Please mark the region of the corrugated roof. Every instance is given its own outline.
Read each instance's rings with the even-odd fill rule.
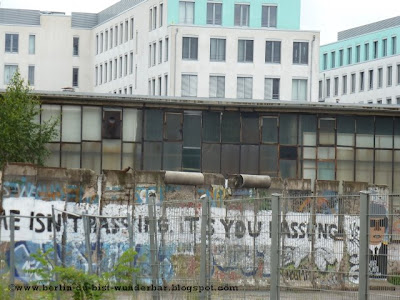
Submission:
[[[71,26],[77,28],[86,28],[90,29],[94,27],[98,24],[98,14],[94,13],[80,13],[72,12],[71,17]]]
[[[120,1],[98,13],[98,24],[100,24],[114,17],[136,5],[142,2],[147,1],[145,0],[122,0]]]
[[[0,8],[0,24],[9,25],[40,25],[40,11],[38,10],[13,9],[12,9]]]
[[[365,25],[346,30],[344,31],[338,32],[338,40],[342,40],[351,38],[369,33],[370,33],[394,27],[400,26],[400,16],[397,16],[392,18],[380,21]]]

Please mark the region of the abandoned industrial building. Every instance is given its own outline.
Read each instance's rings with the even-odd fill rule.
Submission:
[[[273,177],[321,180],[354,181],[388,185],[390,192],[399,193],[400,189],[396,183],[400,178],[400,110],[396,107],[384,107],[356,104],[328,104],[320,103],[241,101],[236,100],[218,101],[200,98],[194,99],[163,97],[135,97],[124,95],[107,95],[53,92],[39,94],[42,102],[41,122],[53,117],[60,118],[59,137],[47,146],[53,152],[46,162],[46,166],[91,169],[99,173],[104,169],[119,170],[129,166],[137,170],[167,170],[205,172],[228,174],[266,174]]]

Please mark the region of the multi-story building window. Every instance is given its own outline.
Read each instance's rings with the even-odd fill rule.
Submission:
[[[222,3],[218,3],[208,2],[207,5],[207,24],[214,25],[222,25]]]
[[[117,79],[117,73],[118,75],[117,70],[118,61],[116,57],[114,60],[114,79]]]
[[[162,49],[163,49],[162,40],[160,40],[159,43],[159,53],[158,57],[159,55],[158,63],[160,64],[162,63],[162,59],[163,55],[162,52],[163,54]]]
[[[323,70],[327,70],[327,59],[328,61],[327,53],[324,53],[323,56]]]
[[[322,80],[319,80],[319,88],[318,92],[319,90],[318,98],[321,99],[323,98],[323,84]]]
[[[99,85],[98,84],[98,66],[95,66],[95,86]]]
[[[109,40],[108,42],[109,38],[109,34],[108,30],[105,30],[105,43],[104,48],[105,46],[105,51],[107,51],[109,46]]]
[[[383,57],[387,56],[387,39],[383,39],[382,44],[382,55]]]
[[[293,45],[293,63],[296,64],[308,64],[308,46],[309,46],[308,42],[294,42]]]
[[[339,86],[339,79],[340,78],[336,77],[334,79],[334,96],[338,96]]]
[[[149,44],[148,59],[148,67],[151,67],[152,65],[152,44]]]
[[[397,38],[398,37],[394,36],[391,38],[392,44],[392,55],[398,54],[397,53]]]
[[[210,61],[225,61],[226,49],[226,41],[225,39],[217,38],[211,38],[210,41]]]
[[[340,51],[339,49],[339,66],[343,66],[344,61],[343,57],[344,57],[343,51],[344,52],[342,48]]]
[[[342,78],[342,93],[343,95],[347,94],[347,75],[343,75]]]
[[[130,18],[130,40],[133,40],[134,36],[134,18],[132,18],[134,17]]]
[[[333,51],[331,53],[331,68],[335,68],[336,58],[336,53],[337,52]]]
[[[365,43],[364,48],[364,59],[365,61],[369,60],[369,43]]]
[[[191,60],[197,60],[198,58],[198,38],[196,37],[183,37],[182,42],[182,59]]]
[[[35,67],[34,65],[30,65],[29,67],[28,65],[28,83],[30,86],[34,86],[35,84]]]
[[[378,56],[378,41],[374,41],[373,44],[373,57],[375,60]]]
[[[109,62],[109,81],[112,81],[113,79],[112,70],[113,72],[113,62],[111,59]]]
[[[365,80],[364,76],[364,72],[362,72],[364,71],[360,72],[360,80],[359,82],[360,86],[359,90],[362,91],[364,91]]]
[[[279,41],[266,41],[265,61],[267,63],[281,63],[281,42]]]
[[[5,52],[8,53],[18,53],[19,47],[19,35],[17,34],[5,34]]]
[[[159,18],[159,27],[162,27],[163,25],[163,3],[160,3]]]
[[[280,94],[280,79],[278,78],[265,78],[264,87],[264,99],[269,100],[279,100]]]
[[[382,68],[378,68],[378,83],[377,87],[380,88],[382,88],[383,76],[383,70]]]
[[[123,44],[123,36],[124,38],[123,31],[123,24],[121,21],[120,26],[120,40],[119,44]]]
[[[127,20],[125,20],[125,42],[127,42],[129,38],[129,21]]]
[[[123,59],[121,55],[119,58],[119,78],[122,78],[123,70]]]
[[[209,83],[209,97],[212,98],[224,98],[225,96],[225,76],[221,76],[213,75],[214,76],[210,76]]]
[[[100,35],[96,34],[96,47],[95,45],[96,49],[96,54],[99,54],[99,36]]]
[[[100,33],[100,53],[104,52],[103,51],[103,33]]]
[[[392,66],[388,66],[387,69],[387,87],[392,86]]]
[[[35,47],[36,41],[35,43],[36,38],[35,35],[29,35],[29,54],[35,54]]]
[[[79,68],[73,68],[72,77],[72,86],[74,87],[78,87],[79,85]]]
[[[113,45],[117,46],[118,44],[118,25],[115,25],[114,35],[115,34],[114,40],[115,44]]]
[[[113,28],[110,28],[109,36],[110,40],[110,49],[114,48],[113,47]]]
[[[351,93],[355,93],[356,89],[356,74],[351,74]]]
[[[392,100],[389,96],[386,100],[386,104],[391,105],[392,104]]]
[[[360,45],[357,45],[356,48],[356,63],[359,63],[361,59],[361,54]]]
[[[331,88],[330,80],[328,77],[326,80],[326,97],[329,98],[330,96],[330,86]]]
[[[369,89],[372,90],[373,88],[373,70],[369,70]]]
[[[347,56],[348,60],[347,61],[348,65],[352,64],[352,49],[350,46],[347,50]]]
[[[237,98],[240,99],[252,99],[253,82],[253,78],[251,77],[237,77]]]
[[[149,30],[150,32],[153,28],[153,20],[152,22],[153,14],[153,8],[150,8],[149,13]]]
[[[181,89],[181,96],[197,97],[197,75],[189,74],[182,74]]]
[[[153,25],[153,30],[157,28],[157,7],[156,5],[153,9],[153,23],[152,27]]]
[[[306,101],[307,99],[307,79],[293,79],[292,82],[292,100],[302,101]]]
[[[130,68],[129,73],[132,74],[133,74],[134,63],[133,58],[133,53],[131,50],[130,55],[130,66],[129,70]]]
[[[398,64],[397,67],[397,85],[400,85],[400,64]]]
[[[264,27],[271,27],[276,28],[277,26],[277,6],[271,6],[263,5],[262,8],[262,15],[261,26]]]
[[[4,84],[9,84],[10,80],[12,79],[14,75],[17,71],[18,67],[18,65],[10,65],[6,64],[4,67]]]
[[[253,45],[254,41],[252,40],[239,40],[238,43],[238,62],[253,62]]]
[[[79,54],[79,37],[73,37],[73,56],[78,56]]]
[[[167,36],[165,39],[165,61],[168,61],[169,51],[169,39]]]
[[[158,78],[158,95],[160,95],[161,97],[162,93],[162,78],[160,75]]]
[[[195,3],[190,1],[179,1],[179,22],[185,24],[194,24],[194,7]]]
[[[99,84],[101,85],[103,82],[103,66],[104,65],[100,64],[100,72],[99,76],[100,74]]]
[[[248,4],[235,4],[234,21],[234,25],[237,26],[249,26],[249,19],[250,5]]]
[[[156,64],[156,42],[154,42],[152,48],[152,66],[155,66]]]
[[[164,77],[165,91],[164,95],[166,95],[167,97],[168,93],[168,74],[165,74]]]
[[[126,53],[124,56],[124,76],[127,76],[128,74],[128,56]]]

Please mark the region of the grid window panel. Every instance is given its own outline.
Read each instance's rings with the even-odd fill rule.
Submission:
[[[181,87],[181,96],[197,97],[197,75],[182,74]]]
[[[253,50],[254,41],[252,40],[239,40],[238,43],[238,62],[253,62]]]
[[[250,9],[250,5],[246,4],[235,4],[234,21],[234,25],[237,26],[249,26],[249,19],[250,13],[249,15]]]
[[[182,59],[193,60],[197,60],[198,58],[198,38],[194,37],[183,37],[182,44]]]
[[[264,99],[269,100],[279,100],[280,92],[280,79],[278,78],[265,78],[264,93]]]
[[[305,101],[307,100],[307,80],[305,79],[293,79],[292,82],[292,100]]]
[[[240,99],[252,99],[253,77],[238,77],[237,80],[237,98]]]
[[[29,35],[29,54],[35,54],[35,42],[36,36],[34,35]]]
[[[210,61],[225,61],[226,51],[226,41],[225,39],[211,38],[210,41]]]
[[[222,3],[207,3],[207,24],[214,25],[222,25]]]
[[[296,64],[308,64],[308,53],[309,43],[307,42],[294,42],[293,45],[293,63]]]
[[[28,66],[28,83],[30,86],[34,86],[35,84],[35,66]]]
[[[281,63],[281,42],[279,41],[266,41],[265,61],[267,63]]]
[[[5,52],[8,53],[18,53],[19,47],[19,35],[17,34],[6,34],[5,37]]]
[[[224,98],[225,96],[225,76],[210,76],[209,91],[209,97],[212,98]]]
[[[277,6],[262,6],[262,15],[261,26],[264,27],[269,27],[276,28],[277,26]]]
[[[79,54],[79,37],[73,37],[73,54],[74,56],[78,56]]]
[[[78,87],[79,83],[79,69],[77,68],[73,68],[72,81],[72,86],[74,87]]]
[[[17,71],[18,67],[18,65],[5,65],[4,68],[4,84],[9,84],[14,75]]]
[[[195,2],[181,1],[179,3],[179,22],[185,24],[193,24],[194,22],[194,8]]]

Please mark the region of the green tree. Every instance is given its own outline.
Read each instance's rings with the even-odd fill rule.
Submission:
[[[0,94],[0,169],[8,162],[27,162],[42,165],[47,157],[50,153],[46,148],[46,144],[53,139],[57,135],[56,126],[59,121],[52,119],[41,124],[38,122],[41,110],[38,96],[33,94],[31,88],[25,84],[18,71],[17,71],[11,80],[4,94]]]

